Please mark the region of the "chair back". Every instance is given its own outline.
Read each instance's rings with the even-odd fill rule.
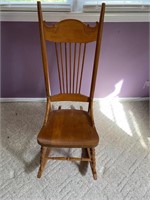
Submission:
[[[103,3],[101,8],[101,12],[99,20],[94,27],[92,27],[78,20],[73,19],[69,19],[63,20],[51,26],[48,25],[43,19],[42,11],[40,2],[37,2],[38,10],[38,15],[40,31],[41,45],[43,65],[45,81],[46,91],[47,97],[52,101],[76,101],[89,102],[90,104],[93,99],[95,88],[97,72],[99,61],[100,50],[102,35],[103,26],[105,9],[105,4]],[[51,95],[49,72],[48,55],[46,43],[49,42],[54,42],[54,48],[58,75],[59,89],[59,93],[55,95]],[[87,63],[85,65],[85,60],[87,57],[87,43],[95,42],[94,59],[91,71],[91,75],[89,95],[82,94],[82,87],[83,79],[84,71],[86,67]]]

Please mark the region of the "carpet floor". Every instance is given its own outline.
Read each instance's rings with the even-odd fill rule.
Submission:
[[[36,138],[43,122],[45,109],[45,103],[38,102],[30,103],[1,103],[1,116],[0,169],[0,199],[3,200],[87,200],[150,200],[150,137],[149,114],[149,105],[148,101],[124,101],[120,102],[116,100],[110,101],[106,101],[94,102],[94,115],[96,127],[100,137],[100,142],[96,149],[96,154],[98,181],[93,180],[91,170],[89,166],[78,162],[56,161],[48,161],[46,168],[41,179],[36,178],[39,165],[40,155],[40,147],[37,143]],[[81,149],[53,149],[52,154],[65,156],[81,156]],[[53,109],[57,109],[58,105],[57,103],[53,105]],[[77,104],[71,104],[75,108],[80,106]],[[69,104],[63,104],[63,107],[68,108]],[[87,109],[87,105],[82,105],[84,109]]]

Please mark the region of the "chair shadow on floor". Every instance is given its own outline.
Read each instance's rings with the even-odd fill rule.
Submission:
[[[36,127],[36,123],[34,123],[35,121],[29,119],[29,123],[27,125],[27,130],[32,130],[26,135],[26,129],[22,128],[20,136],[19,133],[20,126],[18,130],[17,131],[18,121],[17,117],[22,116],[24,118],[20,120],[23,120],[23,122],[26,117],[27,122],[28,121],[29,115],[32,115],[32,113],[37,112],[38,114],[38,110],[40,113],[41,108],[35,107],[35,111],[33,108],[34,106],[27,103],[16,103],[13,105],[15,106],[11,105],[2,112],[1,120],[2,122],[1,131],[2,129],[1,136],[1,144],[3,147],[5,149],[16,159],[20,162],[24,164],[24,169],[25,173],[29,174],[39,167],[40,155],[40,147],[38,144],[34,145],[33,149],[31,149],[30,144],[34,138],[38,133],[39,130],[32,131],[33,127]],[[88,164],[87,162],[79,162],[81,163],[74,162],[83,176],[86,172]],[[12,107],[14,110],[14,114],[10,117],[12,118],[12,122],[10,122],[17,125],[14,127],[15,131],[13,130],[8,133],[6,129],[11,130],[11,125],[12,124],[8,123],[10,119],[9,120],[10,115],[9,110],[12,110]],[[35,149],[39,148],[38,152],[28,161],[25,157],[26,151],[28,155],[30,150],[35,150]],[[69,156],[71,152],[70,151],[69,149],[67,153],[66,150],[61,150],[56,149],[56,153],[58,151],[65,156]],[[20,140],[20,144],[17,143],[19,142],[16,142],[16,138],[15,134],[19,135],[20,137],[24,137],[23,140]],[[43,110],[41,116],[42,114],[43,116],[45,107],[42,102],[42,108]],[[75,109],[76,105],[72,105],[71,104],[70,109]],[[82,157],[85,153],[84,148],[81,153]],[[25,110],[25,114],[21,114],[23,108]],[[19,145],[20,145],[21,145],[21,149],[17,150]],[[32,110],[30,114],[30,107],[31,106],[32,106]],[[53,109],[56,109],[57,106],[53,106]],[[40,123],[42,124],[42,119]],[[25,138],[24,136],[25,134],[26,136]]]
[[[80,172],[83,176],[86,175],[88,168],[89,162],[84,162],[82,160],[78,166]],[[87,157],[87,153],[86,149],[82,149],[82,152],[81,157]]]
[[[39,116],[44,114],[44,107],[42,102],[42,113],[41,110],[41,106],[38,105],[33,103],[13,103],[11,104],[2,104],[1,121],[1,138],[2,152],[4,148],[4,151],[7,157],[11,155],[7,155],[7,152],[12,155],[12,159],[13,159],[15,163],[15,160],[20,162],[24,164],[24,169],[26,173],[30,173],[34,171],[39,165],[40,155],[40,148],[39,146],[39,151],[33,159],[31,158],[30,151],[37,149],[38,145],[38,144],[35,143],[31,149],[30,141],[32,143],[37,134],[37,130],[33,127],[37,127],[36,120],[32,120],[32,114],[33,112],[40,113],[38,117],[38,119],[42,117]],[[28,161],[27,155],[28,157],[28,154],[32,161]]]
[[[25,172],[28,174],[32,173],[33,171],[39,167],[40,155],[40,150],[37,155],[29,162],[24,162],[25,166],[24,169],[25,167]]]

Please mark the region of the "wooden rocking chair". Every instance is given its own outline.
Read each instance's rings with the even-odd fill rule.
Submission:
[[[105,3],[102,4],[99,22],[96,23],[95,27],[91,27],[78,20],[70,19],[63,20],[52,26],[47,25],[43,19],[41,7],[41,3],[37,2],[39,24],[40,30],[42,57],[45,81],[47,100],[46,110],[44,123],[38,135],[37,140],[41,147],[41,157],[40,166],[37,177],[40,178],[47,162],[50,159],[74,161],[85,161],[90,162],[91,167],[94,179],[97,179],[95,155],[95,147],[98,145],[99,139],[94,123],[93,114],[93,100],[97,74],[99,59],[104,18],[105,8]],[[58,72],[58,81],[60,89],[59,94],[51,95],[48,61],[48,58],[46,42],[53,42],[56,55],[56,65]],[[81,89],[84,72],[86,55],[86,48],[87,44],[92,42],[96,43],[95,44],[94,62],[92,68],[91,80],[90,81],[91,88],[88,96],[81,93]],[[88,156],[79,158],[77,157],[49,157],[50,149],[51,147],[60,148],[79,148],[86,149]],[[59,102],[63,101],[74,102],[88,102],[88,110],[86,111],[79,109],[62,109],[61,106],[56,110],[52,110],[52,103],[57,101]]]

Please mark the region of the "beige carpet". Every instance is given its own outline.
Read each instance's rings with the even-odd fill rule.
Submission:
[[[44,173],[41,179],[36,178],[39,165],[39,157],[40,147],[36,141],[37,134],[43,122],[45,107],[45,103],[1,103],[1,136],[0,179],[0,199],[5,200],[91,200],[150,200],[150,138],[149,115],[149,108],[148,101],[139,102],[135,101],[131,102],[123,102],[102,100],[101,102],[95,102],[94,106],[95,114],[95,123],[100,136],[100,143],[96,150],[97,164],[98,180],[94,182],[90,168],[84,165],[79,165],[79,162],[53,161],[49,161],[47,165]],[[69,156],[74,155],[80,155],[82,151],[74,149],[73,150],[65,149],[61,150],[56,149],[56,154],[61,154]],[[74,104],[75,108],[80,105]],[[59,105],[55,104],[54,109]],[[64,107],[69,107],[69,105],[64,105]]]

